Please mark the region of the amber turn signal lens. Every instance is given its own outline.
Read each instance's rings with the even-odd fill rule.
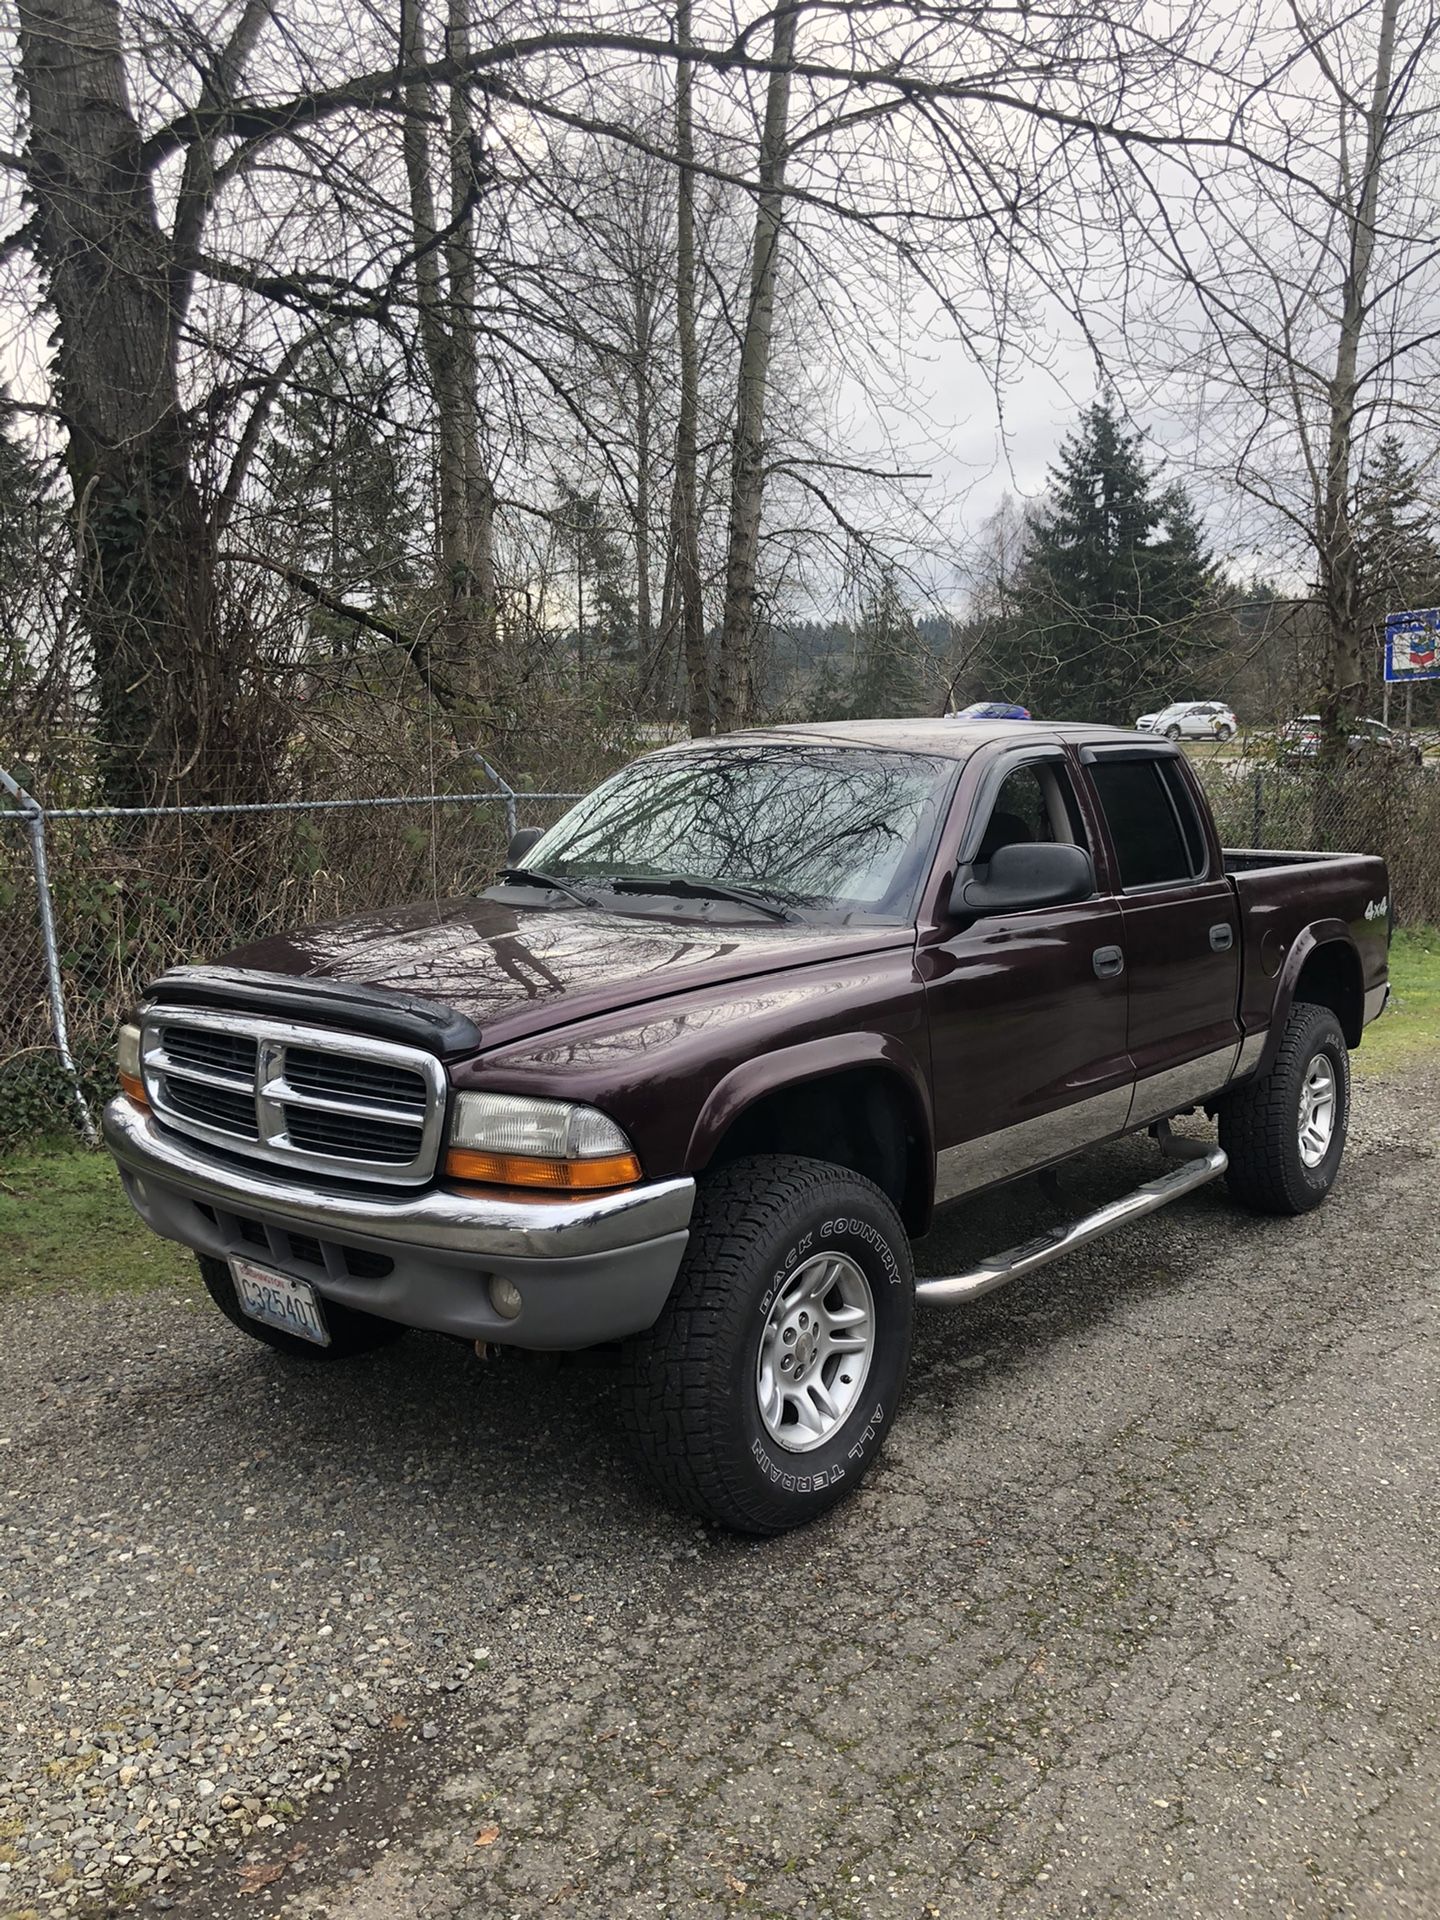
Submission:
[[[487,1185],[538,1188],[567,1192],[613,1188],[633,1184],[641,1178],[641,1167],[635,1155],[627,1154],[563,1161],[458,1148],[449,1149],[443,1168],[450,1178]]]
[[[123,1072],[118,1075],[121,1091],[137,1105],[148,1108],[149,1102],[143,1083],[139,1078]]]

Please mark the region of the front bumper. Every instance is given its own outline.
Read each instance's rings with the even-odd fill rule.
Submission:
[[[670,1292],[687,1242],[695,1188],[688,1176],[585,1197],[527,1196],[440,1187],[392,1197],[322,1189],[271,1170],[243,1167],[161,1128],[148,1111],[120,1095],[104,1110],[103,1133],[133,1207],[155,1232],[219,1259],[237,1253],[309,1282],[321,1296],[402,1324],[490,1342],[539,1349],[575,1349],[625,1337],[652,1325]],[[523,1303],[515,1318],[503,1318],[491,1304],[489,1280],[498,1275],[514,1282]]]

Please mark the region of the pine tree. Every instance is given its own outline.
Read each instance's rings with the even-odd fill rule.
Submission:
[[[598,658],[619,662],[633,657],[637,638],[637,620],[633,586],[633,570],[629,552],[607,522],[599,493],[581,492],[562,481],[558,485],[560,504],[554,516],[557,531],[573,559],[576,600],[576,661],[583,671]]]
[[[1387,432],[1362,470],[1353,521],[1362,622],[1374,638],[1377,678],[1383,671],[1384,622],[1387,613],[1435,606],[1440,603],[1440,534],[1435,513],[1423,498],[1418,465],[1405,459],[1398,435]],[[1430,725],[1440,699],[1440,682],[1418,682],[1406,708]]]
[[[1192,504],[1179,484],[1161,487],[1140,456],[1138,435],[1126,432],[1111,401],[1090,406],[1052,471],[1050,496],[1028,523],[1016,599],[1017,618],[1008,645],[1010,678],[1032,710],[1044,717],[1130,723],[1138,706],[1159,697],[1199,696],[1204,664],[1219,644],[1219,582]]]
[[[0,711],[32,680],[49,631],[50,613],[42,586],[50,573],[42,558],[52,550],[60,529],[62,508],[54,493],[53,478],[41,461],[10,432],[10,414],[4,393],[0,389],[0,698]]]
[[[1363,469],[1353,522],[1364,618],[1379,625],[1388,612],[1433,605],[1440,590],[1440,547],[1436,517],[1422,498],[1418,467],[1404,458],[1398,435],[1387,432]]]
[[[906,604],[893,567],[882,565],[861,603],[861,616],[855,631],[855,656],[848,703],[848,718],[905,717],[925,711],[924,687],[919,663],[920,645],[913,616]]]
[[[385,425],[388,396],[384,371],[362,360],[340,367],[317,353],[302,367],[293,389],[282,397],[264,452],[268,481],[290,539],[292,562],[337,595],[373,609],[396,605],[414,580],[413,555],[424,540],[413,474],[408,469],[402,435]],[[317,613],[313,621],[316,632],[327,632],[335,617]]]

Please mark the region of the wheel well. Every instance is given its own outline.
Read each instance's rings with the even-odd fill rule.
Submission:
[[[1336,1015],[1349,1046],[1358,1048],[1363,1034],[1364,994],[1359,958],[1352,948],[1337,939],[1316,947],[1304,960],[1294,988],[1293,1001],[1324,1005]]]
[[[752,1154],[781,1153],[805,1155],[845,1167],[873,1180],[895,1204],[909,1233],[923,1232],[932,1203],[922,1125],[914,1097],[896,1076],[881,1068],[859,1067],[770,1092],[739,1114],[715,1146],[709,1165],[718,1166]]]

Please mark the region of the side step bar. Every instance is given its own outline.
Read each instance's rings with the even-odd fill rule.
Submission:
[[[986,1259],[967,1272],[941,1277],[921,1277],[916,1283],[916,1299],[923,1304],[951,1306],[967,1303],[1071,1252],[1080,1247],[1158,1209],[1221,1176],[1228,1164],[1227,1154],[1219,1146],[1203,1147],[1162,1134],[1159,1142],[1170,1155],[1185,1154],[1181,1163],[1118,1199],[1072,1221],[1049,1230],[1030,1241]]]

